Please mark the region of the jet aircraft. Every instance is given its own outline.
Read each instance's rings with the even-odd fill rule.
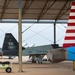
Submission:
[[[43,60],[44,55],[46,55],[47,51],[50,49],[58,48],[60,46],[56,45],[51,45],[53,44],[49,45],[45,45],[41,46],[30,47],[26,48],[22,47],[22,56],[27,56],[32,57],[32,63],[36,63],[34,62],[38,61],[38,63],[42,63],[42,58]],[[4,55],[2,56],[8,56],[10,58],[13,56],[18,56],[19,55],[18,51],[19,53],[19,44],[17,40],[15,38],[11,33],[6,33],[5,36],[2,49],[0,49],[0,56]]]

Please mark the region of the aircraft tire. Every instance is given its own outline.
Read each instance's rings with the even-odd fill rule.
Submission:
[[[36,62],[33,58],[32,63],[36,63]]]

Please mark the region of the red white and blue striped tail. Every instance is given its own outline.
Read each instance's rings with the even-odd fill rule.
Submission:
[[[63,48],[74,46],[75,46],[75,2],[72,2],[72,4],[69,17],[68,23],[67,27],[66,34],[63,45]]]

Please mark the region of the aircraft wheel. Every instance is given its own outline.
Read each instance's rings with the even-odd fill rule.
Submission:
[[[13,70],[9,67],[7,67],[5,71],[8,73],[9,73]]]
[[[32,63],[36,63],[36,62],[33,58]]]

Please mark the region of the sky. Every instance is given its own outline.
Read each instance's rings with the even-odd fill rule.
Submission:
[[[54,34],[53,35],[54,31],[53,28],[53,24],[42,24],[36,23],[38,24],[34,23],[29,24],[31,23],[27,24],[29,23],[23,23],[22,26],[22,43],[23,47],[25,44],[27,48],[27,46],[32,46],[34,43],[35,46],[44,45],[53,44]],[[13,35],[16,39],[18,42],[18,24],[16,23],[0,23],[0,47],[2,47],[5,35],[5,33],[12,33]],[[55,43],[62,45],[64,41],[64,39],[66,28],[67,25],[65,24],[57,24],[56,27],[57,31],[56,29],[56,40],[57,42]]]

